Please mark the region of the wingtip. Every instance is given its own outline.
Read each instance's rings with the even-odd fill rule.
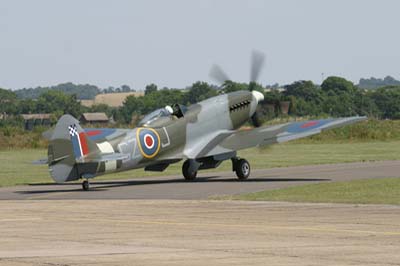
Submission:
[[[369,120],[368,119],[368,117],[366,116],[356,116],[357,119],[361,121]]]

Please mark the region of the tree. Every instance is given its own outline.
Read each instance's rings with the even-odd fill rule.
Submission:
[[[285,91],[282,93],[286,96],[293,96],[298,98],[302,98],[306,101],[322,102],[322,97],[321,90],[314,85],[312,81],[297,81],[293,83],[285,86]]]
[[[145,88],[145,95],[147,95],[157,91],[158,87],[157,89],[157,85],[156,85],[152,83],[152,84],[147,85]]]
[[[131,88],[127,85],[122,85],[121,88],[122,92],[128,92],[132,91]]]
[[[67,95],[61,91],[57,91],[53,90],[54,91],[49,91],[44,93],[40,95],[37,101],[37,106],[36,112],[41,113],[53,113],[58,116],[62,114],[70,114],[75,117],[81,116],[81,106],[77,99],[75,95]]]
[[[321,106],[324,100],[324,95],[322,91],[311,81],[297,81],[293,83],[285,86],[285,91],[282,93],[285,97],[290,99],[291,105],[289,112],[292,115],[301,116],[312,115],[316,115],[320,114],[322,110]]]
[[[17,109],[16,105],[17,101],[17,97],[15,93],[10,90],[2,89],[0,87],[0,114],[4,113],[13,114],[15,113]]]
[[[243,83],[239,83],[229,80],[227,80],[223,83],[222,88],[222,89],[224,93],[228,93],[240,90],[248,90],[248,84]]]
[[[217,95],[218,94],[216,90],[211,87],[208,83],[199,81],[195,83],[194,83],[189,90],[186,95],[186,101],[190,103],[195,103],[206,99]]]
[[[144,96],[136,97],[133,95],[129,95],[125,100],[122,107],[120,108],[121,114],[125,122],[126,123],[130,123],[132,119],[132,114],[136,113],[137,114],[142,114],[144,107],[143,100]]]
[[[115,93],[115,88],[112,86],[110,86],[104,89],[103,90],[104,93]]]
[[[59,84],[58,85],[49,87],[26,88],[15,91],[19,99],[36,99],[45,92],[53,90],[60,91],[66,94],[72,95],[75,94],[78,99],[93,99],[96,95],[100,93],[100,89],[96,86],[88,84],[80,85],[82,84],[76,85],[70,82]]]
[[[358,87],[366,89],[373,89],[381,87],[390,86],[398,86],[400,85],[400,81],[397,80],[390,76],[387,76],[383,79],[379,79],[372,77],[368,79],[360,79],[358,86]]]
[[[375,91],[371,93],[371,97],[379,109],[382,114],[382,118],[396,119],[400,119],[400,86],[390,86],[388,87],[379,88]]]
[[[27,114],[36,112],[37,108],[37,101],[30,99],[22,99],[24,100],[19,100],[18,105],[18,114]]]
[[[330,115],[330,116],[339,117],[344,117],[349,116],[356,115],[356,109],[354,103],[354,99],[351,94],[341,91],[343,92],[334,93],[334,91],[330,91],[332,92],[329,92],[323,104],[323,112]]]
[[[325,92],[333,91],[337,93],[342,92],[353,93],[355,92],[355,88],[353,83],[352,82],[340,77],[331,76],[324,80],[322,84],[321,85],[322,90]]]
[[[115,108],[108,106],[110,105],[104,104],[96,104],[98,105],[94,105],[88,108],[88,112],[102,112],[106,113],[108,117],[111,117]]]
[[[354,98],[354,105],[356,112],[356,114],[363,116],[375,117],[376,118],[380,117],[382,115],[380,110],[378,108],[371,96],[371,92],[365,92],[361,90],[358,90]]]

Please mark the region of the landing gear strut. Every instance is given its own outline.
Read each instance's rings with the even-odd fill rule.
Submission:
[[[250,165],[248,161],[244,159],[242,159],[235,157],[236,158],[232,158],[232,170],[235,171],[236,174],[239,180],[245,180],[249,177],[250,173]]]
[[[84,191],[88,191],[90,187],[89,182],[88,180],[84,180],[82,183],[82,188]]]

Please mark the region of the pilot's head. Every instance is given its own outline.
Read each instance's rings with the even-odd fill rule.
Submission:
[[[165,109],[171,114],[173,113],[173,108],[171,106],[167,105],[166,107],[165,105]]]

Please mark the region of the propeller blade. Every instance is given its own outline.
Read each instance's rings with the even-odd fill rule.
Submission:
[[[230,80],[231,80],[228,76],[222,69],[219,65],[214,64],[211,69],[209,75],[212,79],[220,84],[223,84],[225,81]]]
[[[265,54],[259,51],[253,50],[251,58],[251,67],[250,78],[250,82],[256,82],[258,79],[261,71],[264,65],[265,61]]]
[[[261,122],[259,111],[259,107],[257,106],[256,110],[252,116],[251,117],[251,123],[252,123],[254,127],[260,127],[262,124],[262,120]],[[253,97],[257,102],[257,104],[263,101],[264,100],[264,96],[261,92],[257,91],[253,90],[255,91],[252,91]],[[252,82],[250,83],[255,85],[255,82]]]

